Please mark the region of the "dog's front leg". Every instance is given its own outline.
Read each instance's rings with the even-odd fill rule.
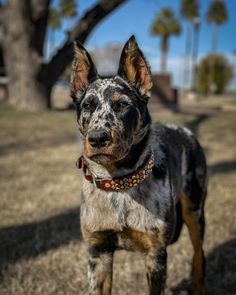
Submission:
[[[155,253],[151,253],[147,254],[146,261],[146,266],[147,276],[149,288],[149,294],[152,295],[159,295],[164,294],[165,285],[166,277],[166,270],[167,256],[166,249],[164,248],[159,250]]]
[[[89,295],[109,295],[111,294],[112,282],[112,275],[113,257],[113,253],[101,252],[99,252],[95,254],[97,255],[90,254],[88,262],[88,269],[89,291]]]

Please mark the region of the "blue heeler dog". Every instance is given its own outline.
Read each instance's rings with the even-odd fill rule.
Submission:
[[[104,78],[99,76],[89,54],[80,44],[76,44],[71,79],[71,95],[76,106],[79,129],[84,139],[84,151],[82,156],[78,161],[78,166],[83,169],[84,177],[82,192],[81,217],[81,226],[83,236],[88,245],[89,256],[88,267],[89,294],[104,295],[111,294],[113,254],[116,249],[123,249],[142,252],[145,256],[146,262],[146,272],[149,288],[149,294],[164,294],[166,275],[167,253],[166,249],[168,245],[176,241],[180,233],[183,222],[187,225],[194,250],[192,269],[193,283],[193,290],[195,294],[205,294],[203,241],[204,229],[204,203],[207,189],[206,172],[206,163],[203,151],[193,134],[187,129],[172,125],[152,124],[147,106],[152,86],[152,79],[150,69],[142,53],[137,44],[133,35],[125,45],[121,55],[117,76]]]

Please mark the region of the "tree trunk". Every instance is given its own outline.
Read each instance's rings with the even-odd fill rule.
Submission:
[[[166,73],[167,65],[167,60],[168,44],[168,37],[164,36],[163,36],[161,40],[161,73],[165,74]]]
[[[212,54],[215,54],[217,51],[218,40],[219,26],[216,24],[213,25],[212,40],[212,49],[211,47]]]
[[[9,96],[8,100],[10,104],[15,106],[19,109],[24,109],[33,111],[44,110],[48,105],[48,101],[47,101],[49,93],[44,85],[38,78],[38,75],[41,68],[42,60],[32,46],[31,31],[32,30],[28,15],[29,11],[25,1],[9,0],[8,3],[8,9],[4,11],[6,12],[4,25],[5,31],[5,38],[3,43],[4,49],[4,57],[9,81],[8,84],[8,92]]]
[[[189,64],[191,48],[192,32],[192,23],[190,22],[187,23],[186,38],[185,48],[184,65],[183,82],[183,88],[189,88]]]
[[[211,57],[210,64],[209,81],[209,91],[212,95],[215,92],[216,88],[216,86],[214,82],[214,73],[215,55],[217,50],[218,36],[219,28],[217,24],[215,24],[213,25],[212,40]]]
[[[48,17],[48,9],[50,4],[50,0],[9,0],[4,8],[4,57],[7,73],[9,80],[8,88],[9,98],[9,103],[15,106],[19,109],[24,109],[32,111],[44,110],[50,106],[50,95],[53,86],[65,69],[68,64],[72,61],[73,55],[73,42],[75,39],[83,43],[89,35],[93,29],[103,18],[120,5],[127,0],[108,0],[98,1],[96,5],[86,12],[85,14],[75,26],[68,34],[68,38],[64,44],[46,65],[44,62],[43,53]]]
[[[194,91],[196,89],[196,85],[197,69],[198,50],[199,44],[199,24],[195,24],[194,27],[194,38],[193,42],[192,59],[192,67],[191,65],[192,71],[191,87]]]

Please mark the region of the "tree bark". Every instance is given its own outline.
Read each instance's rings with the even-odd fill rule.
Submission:
[[[19,109],[24,109],[32,111],[44,110],[50,106],[50,95],[53,86],[65,69],[68,64],[72,61],[73,55],[73,41],[78,40],[83,43],[97,24],[126,0],[101,0],[85,14],[68,34],[67,40],[63,45],[47,64],[44,63],[43,52],[48,19],[48,9],[50,4],[50,0],[9,0],[7,5],[4,10],[4,56],[9,83],[8,85],[9,103],[15,106]]]
[[[32,47],[32,30],[33,32],[31,21],[29,15],[29,8],[26,1],[9,0],[7,9],[5,10],[4,25],[5,32],[4,33],[5,38],[3,43],[4,49],[4,58],[9,82],[8,83],[9,103],[15,106],[19,109],[23,109],[35,111],[45,109],[47,102],[48,94],[44,85],[38,78],[38,71],[41,65],[42,61],[37,53]]]
[[[43,55],[44,45],[48,22],[49,12],[49,8],[51,1],[52,0],[31,0],[30,6],[31,16],[32,21],[34,26],[34,31],[32,43],[33,43],[33,46],[42,57]]]

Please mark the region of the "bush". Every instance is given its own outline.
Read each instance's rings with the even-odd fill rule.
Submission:
[[[206,94],[210,92],[211,87],[213,88],[213,92],[217,94],[223,93],[226,87],[230,81],[233,77],[233,68],[229,63],[226,57],[221,55],[212,54],[203,58],[197,68],[197,73],[196,90],[202,94]]]

